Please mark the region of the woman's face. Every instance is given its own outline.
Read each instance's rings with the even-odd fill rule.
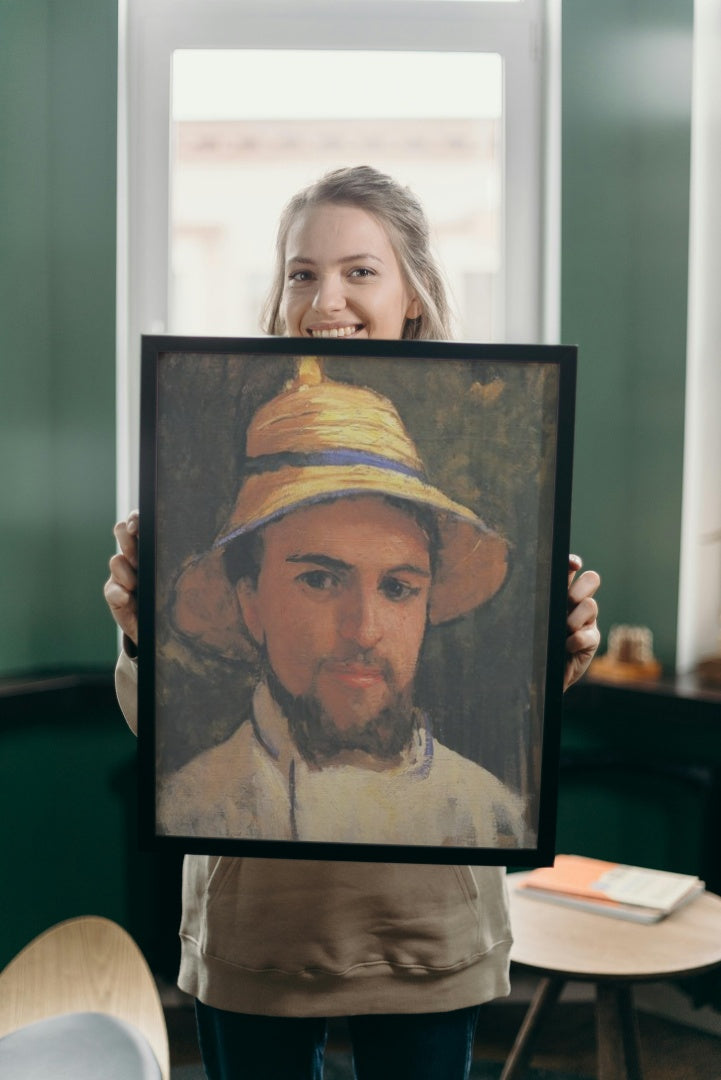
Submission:
[[[386,230],[375,217],[359,207],[327,203],[310,208],[298,217],[289,230],[286,245],[285,278],[281,307],[287,334],[292,336],[399,339],[402,335],[405,320],[422,314],[420,303],[407,285]]]

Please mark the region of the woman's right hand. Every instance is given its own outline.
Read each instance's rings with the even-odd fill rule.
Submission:
[[[127,519],[116,524],[113,531],[120,549],[109,561],[110,575],[104,586],[104,596],[115,621],[125,635],[137,646],[138,638],[137,583],[139,519],[139,512],[135,510],[129,514]]]

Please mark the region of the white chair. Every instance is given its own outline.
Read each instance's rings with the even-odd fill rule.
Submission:
[[[59,923],[34,939],[0,972],[0,1076],[20,1080],[167,1080],[170,1074],[168,1040],[164,1014],[153,976],[133,939],[119,925],[102,917],[86,916]]]

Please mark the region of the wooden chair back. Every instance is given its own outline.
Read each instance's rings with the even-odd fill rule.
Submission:
[[[131,1024],[143,1034],[152,1048],[161,1070],[163,1080],[169,1080],[170,1071],[167,1029],[161,1001],[151,972],[139,948],[127,932],[111,920],[95,916],[83,916],[57,924],[34,939],[0,972],[0,1037],[36,1021],[75,1012],[96,1012],[112,1016]]]

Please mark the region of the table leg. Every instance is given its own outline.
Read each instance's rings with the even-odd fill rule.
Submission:
[[[641,1071],[637,1022],[633,1006],[632,989],[629,983],[611,983],[597,983],[597,1009],[596,1013],[599,1080],[643,1080]]]
[[[558,977],[547,977],[540,981],[501,1074],[500,1080],[520,1080],[528,1065],[531,1058],[536,1037],[542,1021],[558,999],[566,979]]]

